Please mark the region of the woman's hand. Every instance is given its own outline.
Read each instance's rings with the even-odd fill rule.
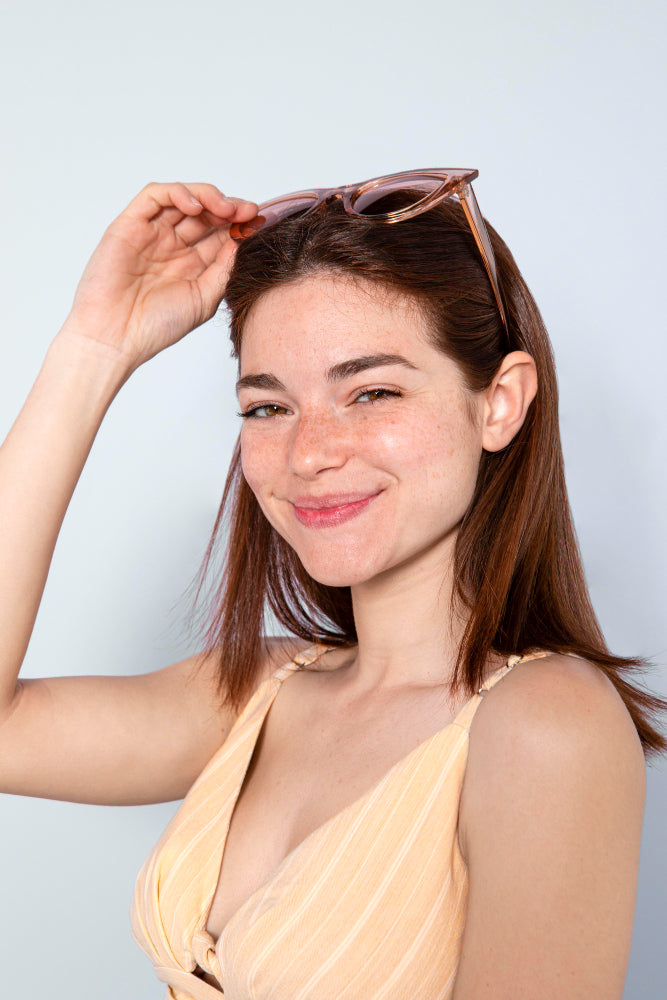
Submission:
[[[249,222],[258,214],[255,203],[225,197],[215,186],[207,184],[154,184],[146,186],[106,231],[85,270],[75,295],[73,306],[62,333],[82,338],[85,343],[100,345],[130,372],[165,348],[173,344],[213,315],[223,295],[237,244],[228,236],[231,222]]]

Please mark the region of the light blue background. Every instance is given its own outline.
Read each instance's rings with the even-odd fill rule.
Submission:
[[[664,192],[664,4],[656,2],[435,2],[245,3],[15,0],[0,4],[1,280],[0,427],[7,430],[71,301],[78,275],[107,223],[148,180],[206,180],[258,201],[302,186],[344,183],[395,170],[437,165],[479,167],[476,189],[483,210],[509,243],[543,311],[555,347],[562,391],[562,427],[570,492],[593,600],[612,649],[654,657],[653,687],[667,692],[665,479]],[[115,403],[103,427],[65,524],[25,669],[25,674],[144,672],[191,652],[193,642],[181,630],[185,588],[195,574],[209,534],[237,427],[224,317],[218,318],[136,374]],[[127,914],[134,876],[175,806],[109,809],[5,797],[1,802],[0,993],[15,1000],[131,1000],[163,997],[150,966],[130,938]],[[666,978],[667,877],[664,846],[667,772],[664,764],[650,770],[636,922],[625,1000],[663,997]]]

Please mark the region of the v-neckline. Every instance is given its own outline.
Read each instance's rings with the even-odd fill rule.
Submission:
[[[479,689],[461,708],[453,720],[424,740],[397,761],[365,791],[318,826],[291,850],[284,857],[268,874],[262,882],[230,916],[216,940],[206,929],[222,872],[231,822],[257,745],[271,707],[287,676],[311,662],[299,663],[294,670],[279,676],[274,675],[264,683],[274,683],[274,689],[267,699],[263,711],[255,724],[254,738],[251,742],[234,794],[231,809],[226,810],[226,818],[216,846],[216,876],[211,896],[202,920],[196,933],[206,935],[216,952],[232,925],[260,892],[265,891],[267,886],[276,879],[281,871],[305,845],[324,833],[331,825],[353,809],[358,808],[372,796],[382,784],[389,781],[400,768],[405,767],[419,752],[425,752],[428,746],[443,736],[456,726],[460,726],[459,721],[473,701],[482,695],[485,686]],[[510,664],[505,663],[488,675],[485,685]],[[467,735],[467,730],[460,730]]]

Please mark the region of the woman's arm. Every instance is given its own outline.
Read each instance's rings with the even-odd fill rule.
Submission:
[[[0,453],[0,789],[15,793],[100,802],[142,802],[176,798],[184,792],[232,721],[215,696],[215,666],[195,658],[149,675],[120,678],[72,678],[19,682],[18,675],[28,646],[62,520],[100,424],[115,395],[137,367],[211,317],[222,295],[235,247],[228,235],[230,221],[246,221],[256,214],[255,204],[227,199],[211,185],[149,185],[110,226],[86,268],[67,321],[49,349],[38,378]],[[45,672],[60,672],[60,665],[44,664]]]
[[[461,800],[461,846],[470,868],[470,897],[461,958],[453,1000],[608,1000],[621,999],[632,933],[645,785],[644,761],[636,731],[620,698],[599,670],[582,661],[563,655],[519,665],[486,695],[471,728],[468,768]]]

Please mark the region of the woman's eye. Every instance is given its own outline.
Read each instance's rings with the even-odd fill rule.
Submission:
[[[356,397],[356,402],[367,402],[374,403],[390,397],[399,398],[401,397],[401,393],[396,390],[391,390],[383,388],[375,388],[366,390],[365,390]]]
[[[287,413],[287,409],[279,404],[263,404],[244,411],[238,414],[244,419],[253,418],[263,419],[282,415]]]

